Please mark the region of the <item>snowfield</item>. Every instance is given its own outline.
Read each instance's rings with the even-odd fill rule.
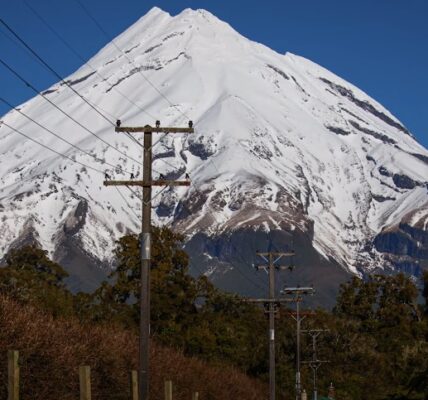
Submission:
[[[3,122],[71,159],[64,158],[28,140],[4,125],[0,125],[0,164],[1,178],[0,201],[0,255],[30,235],[54,256],[70,235],[78,240],[84,250],[102,262],[110,262],[115,241],[125,233],[138,231],[141,205],[137,195],[122,187],[120,191],[103,186],[104,171],[117,180],[140,172],[141,149],[125,135],[113,132],[115,121],[119,118],[124,126],[142,126],[160,119],[162,126],[187,126],[189,118],[194,121],[196,133],[189,136],[174,134],[156,137],[154,177],[163,174],[174,179],[189,173],[193,183],[190,188],[168,189],[157,195],[153,203],[155,223],[169,225],[191,236],[202,230],[213,236],[243,228],[313,231],[313,246],[323,257],[334,259],[347,270],[357,274],[388,265],[388,259],[370,245],[378,234],[405,222],[426,232],[428,224],[428,152],[391,113],[361,90],[311,61],[290,53],[283,55],[245,38],[207,11],[187,9],[175,17],[155,7],[73,74],[65,80],[111,121],[103,118],[60,82],[1,118]],[[21,112],[84,151],[80,151],[32,122]],[[85,126],[87,131],[55,108],[46,99],[52,102]],[[94,167],[89,169],[72,160]]]

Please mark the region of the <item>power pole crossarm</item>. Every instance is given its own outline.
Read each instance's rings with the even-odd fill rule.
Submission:
[[[284,298],[280,298],[264,299],[262,298],[258,299],[246,298],[242,300],[243,302],[252,303],[257,303],[264,304],[275,303],[279,304],[284,303],[290,303],[295,301],[294,299]]]
[[[192,128],[167,127],[153,127],[148,125],[144,127],[116,127],[114,131],[119,132],[126,133],[124,132],[133,133],[186,133],[191,134],[189,133],[194,133],[194,129]]]
[[[142,187],[163,186],[190,186],[190,180],[177,181],[171,180],[159,180],[149,181],[127,180],[109,180],[103,182],[104,186],[138,186]]]

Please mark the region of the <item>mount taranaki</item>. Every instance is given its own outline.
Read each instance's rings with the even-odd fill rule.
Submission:
[[[178,134],[154,137],[154,179],[161,174],[174,180],[189,173],[192,183],[191,188],[170,188],[157,195],[152,203],[154,224],[170,226],[187,237],[186,248],[190,255],[192,273],[206,273],[218,286],[245,294],[262,294],[266,286],[266,274],[253,272],[252,264],[258,263],[255,250],[296,250],[295,271],[279,274],[278,288],[286,281],[291,284],[314,284],[318,291],[317,302],[330,303],[339,284],[354,274],[405,272],[416,277],[428,266],[428,152],[394,116],[364,92],[313,62],[289,53],[283,55],[245,38],[207,11],[187,9],[175,17],[155,7],[62,83],[57,84],[3,116],[0,128],[0,220],[0,258],[12,247],[31,241],[37,242],[70,272],[70,286],[76,289],[92,290],[112,267],[112,251],[118,238],[126,233],[139,231],[141,202],[137,192],[103,186],[105,170],[113,179],[128,179],[131,172],[138,177],[143,150],[126,135],[114,132],[114,127],[86,104],[69,87],[73,88],[113,122],[120,118],[125,126],[153,125],[156,118],[165,126],[187,126],[189,118],[195,122],[195,133],[187,136]],[[65,158],[24,138],[10,127],[29,136],[69,158]],[[51,101],[103,140],[98,139],[55,108],[46,99]],[[79,151],[41,127],[45,127],[86,152]],[[96,169],[85,168],[80,162]],[[31,122],[25,114],[39,123]]]

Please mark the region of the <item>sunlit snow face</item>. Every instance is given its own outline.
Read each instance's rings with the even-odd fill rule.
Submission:
[[[105,172],[114,180],[141,176],[141,148],[126,136],[114,132],[114,122],[119,119],[128,126],[153,125],[158,118],[166,126],[187,126],[189,118],[194,120],[196,132],[189,137],[177,135],[157,135],[154,139],[154,178],[161,175],[176,179],[188,173],[192,181],[191,189],[177,188],[154,193],[153,218],[155,224],[171,224],[191,236],[202,229],[212,235],[240,228],[271,230],[296,229],[313,234],[313,245],[322,256],[333,259],[355,272],[358,265],[373,266],[379,258],[368,245],[381,230],[398,225],[403,219],[426,230],[428,152],[418,144],[401,123],[379,104],[357,88],[309,60],[290,54],[280,55],[262,45],[248,40],[207,12],[187,10],[175,17],[155,8],[65,80],[113,123],[113,127],[64,84],[58,83],[44,92],[44,96],[65,112],[61,112],[40,95],[21,107],[5,116],[3,121],[70,158],[66,158],[21,137],[3,125],[0,130],[2,185],[0,214],[3,223],[0,235],[0,249],[4,252],[13,241],[30,232],[53,254],[72,234],[85,250],[99,260],[110,260],[115,240],[128,231],[136,232],[139,228],[141,203],[138,190],[118,192],[102,185]],[[30,121],[26,114],[58,136]],[[60,138],[65,139],[84,151],[80,151]]]

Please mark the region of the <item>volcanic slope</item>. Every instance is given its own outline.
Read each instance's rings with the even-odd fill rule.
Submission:
[[[204,272],[222,287],[247,293],[261,292],[266,278],[256,276],[251,270],[255,249],[297,249],[296,270],[291,279],[303,283],[313,282],[330,291],[351,274],[398,270],[418,275],[428,260],[428,152],[392,114],[362,91],[315,63],[291,53],[283,55],[245,38],[207,11],[186,9],[176,17],[154,8],[63,82],[59,82],[3,117],[4,124],[0,127],[1,167],[0,213],[1,217],[0,252],[25,241],[36,241],[69,269],[75,288],[92,289],[110,266],[115,241],[126,232],[138,232],[141,203],[136,192],[103,187],[104,170],[114,179],[128,178],[131,173],[141,177],[141,148],[125,135],[114,132],[114,122],[119,118],[125,126],[153,125],[155,117],[165,126],[187,126],[189,118],[195,122],[196,133],[188,136],[173,134],[156,137],[154,179],[161,174],[173,179],[189,174],[193,183],[190,188],[168,189],[156,196],[153,205],[154,223],[169,225],[188,236],[187,248],[191,254],[194,272]],[[81,152],[30,121],[21,112],[85,151]],[[70,158],[65,158],[20,136],[12,127]],[[85,126],[87,131],[53,107],[46,98]],[[108,118],[104,119],[71,90],[70,86]],[[97,172],[77,162],[92,166]]]

